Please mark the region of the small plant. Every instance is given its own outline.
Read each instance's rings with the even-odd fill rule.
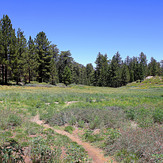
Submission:
[[[68,122],[70,125],[75,125],[77,120],[76,119],[73,115]]]
[[[105,143],[106,145],[111,144],[113,144],[121,135],[121,133],[116,129],[109,128],[109,130],[108,128],[105,134],[106,136],[107,134],[107,139]]]
[[[10,140],[2,145],[1,147],[0,145],[0,162],[8,163],[13,162],[11,163],[24,162],[23,155],[24,157],[24,152],[21,146],[13,139]]]
[[[115,140],[113,144],[108,144],[104,149],[106,150],[107,154],[113,155],[118,154],[119,159],[117,160],[121,161],[126,160],[126,161],[123,162],[127,162],[127,160],[130,160],[129,162],[133,159],[140,159],[137,161],[146,163],[147,162],[154,162],[159,159],[159,160],[163,159],[160,157],[162,157],[161,152],[162,154],[162,146],[161,148],[162,140],[162,128],[158,126],[154,126],[156,127],[146,128],[141,128],[133,129],[129,128],[129,129],[121,131],[121,136]],[[157,157],[157,158],[155,157],[156,155]]]
[[[52,162],[56,159],[56,155],[58,153],[54,151],[58,150],[54,148],[55,149],[51,149],[50,146],[48,146],[47,142],[41,137],[37,137],[33,139],[31,143],[31,149],[30,153],[32,161],[35,162]]]
[[[21,124],[22,122],[21,117],[20,117],[15,114],[11,114],[8,118],[8,124],[12,126],[17,126]]]
[[[89,159],[88,158],[87,152],[85,151],[83,147],[74,142],[72,142],[69,146],[66,152],[67,156],[66,159],[65,157],[66,162],[72,162],[76,163],[83,162],[88,162]]]
[[[126,151],[128,150],[123,149],[122,150],[116,153],[116,158],[117,156],[119,160],[123,160],[123,162],[128,163],[134,163],[138,161],[139,160],[138,156],[134,153],[130,153]]]
[[[84,128],[85,122],[83,120],[79,120],[78,125],[78,127]]]
[[[88,130],[84,133],[86,134],[82,134],[84,135],[82,136],[84,140],[92,143],[93,142],[99,141],[104,139],[102,137],[101,138],[99,134],[93,134],[93,131]]]
[[[145,108],[139,108],[141,109],[137,109],[135,117],[135,119],[141,128],[142,127],[148,127],[152,126],[154,121],[153,120],[152,116],[152,112]]]
[[[99,127],[100,125],[100,121],[98,116],[96,116],[94,120],[90,123],[89,128],[93,130]]]
[[[163,124],[163,109],[158,108],[154,110],[153,116],[154,122],[157,122],[161,124],[162,122]]]
[[[72,126],[66,126],[64,130],[64,131],[68,132],[72,134],[72,133],[74,129]]]

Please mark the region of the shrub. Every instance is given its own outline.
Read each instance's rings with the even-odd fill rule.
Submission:
[[[87,153],[82,146],[78,145],[76,142],[72,142],[69,146],[66,152],[66,154],[67,154],[65,159],[67,163],[68,162],[72,162],[76,163],[83,162],[87,162],[89,161]]]
[[[26,122],[25,124],[24,122],[25,133],[29,135],[35,135],[42,132],[43,131],[43,127],[39,125],[34,122]]]
[[[132,129],[130,128],[126,130],[121,131],[121,135],[111,146],[110,144],[105,147],[106,152],[109,154],[113,155],[117,154],[119,161],[120,161],[124,160],[124,156],[128,158],[129,157],[132,155],[134,155],[134,159],[139,158],[138,162],[155,162],[159,160],[160,161],[163,159],[161,155],[163,152],[162,145],[163,143],[162,138],[162,134],[163,130],[161,127],[157,126],[149,128],[143,128]],[[156,155],[157,157],[157,158],[155,157]]]
[[[154,122],[163,123],[163,109],[158,108],[154,110],[153,116]]]
[[[83,120],[79,120],[78,123],[78,127],[84,128],[84,127],[85,124]]]
[[[24,152],[21,146],[13,139],[10,140],[2,145],[1,147],[0,145],[0,162],[5,162],[3,163],[10,162],[14,162],[12,163],[20,162],[24,162],[23,155],[24,157]]]
[[[61,156],[59,154],[58,156],[57,149],[55,148],[51,149],[49,145],[47,144],[46,140],[41,137],[37,137],[33,139],[31,143],[31,146],[30,155],[33,162],[54,162],[54,160],[59,159],[57,158]]]
[[[88,130],[82,135],[84,136],[82,136],[84,140],[92,143],[93,142],[103,140],[102,136],[101,138],[99,134],[93,134],[93,132],[89,130]]]
[[[126,115],[126,117],[130,120],[134,120],[135,118],[135,110],[137,109],[131,108],[130,108],[125,111]]]
[[[66,126],[64,130],[64,131],[68,132],[72,134],[72,133],[74,129],[72,126]]]
[[[90,128],[90,129],[101,128],[105,127],[108,128],[116,128],[122,126],[123,124],[126,120],[124,111],[121,109],[113,109],[113,107],[109,107],[107,108],[99,109],[93,108],[95,109],[89,108],[77,108],[67,109],[64,111],[57,113],[56,113],[50,118],[46,120],[46,122],[51,124],[52,125],[63,125],[67,123],[74,125],[79,123],[79,121],[82,121],[82,123],[87,123]]]
[[[136,110],[135,116],[135,120],[139,125],[141,127],[147,127],[152,126],[154,121],[153,122],[152,111],[146,108],[140,108]]]
[[[15,114],[11,114],[8,118],[8,124],[12,126],[17,126],[21,124],[22,122],[22,121],[21,117],[20,117]]]
[[[107,134],[107,142],[106,140],[105,145],[113,144],[120,136],[121,135],[119,131],[116,129],[109,128],[109,130],[108,128],[105,134],[106,136]]]

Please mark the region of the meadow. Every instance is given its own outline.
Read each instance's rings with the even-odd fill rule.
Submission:
[[[155,77],[157,78],[145,80],[144,82],[135,82],[119,88],[98,87],[79,85],[71,85],[67,86],[61,85],[56,86],[46,85],[32,84],[24,86],[0,86],[0,162],[11,162],[15,159],[15,162],[30,160],[32,162],[92,162],[87,152],[82,146],[74,142],[66,136],[60,135],[50,128],[48,129],[32,121],[35,116],[39,115],[40,119],[53,128],[63,130],[71,134],[77,129],[79,138],[83,141],[89,142],[93,146],[102,149],[105,155],[108,155],[118,162],[163,162],[163,130],[162,126],[163,118],[163,82],[161,77]]]

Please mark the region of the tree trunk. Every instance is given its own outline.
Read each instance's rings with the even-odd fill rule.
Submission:
[[[7,72],[8,74],[7,70],[8,72],[7,65],[5,65],[5,84],[9,83],[8,82],[7,77]]]
[[[31,75],[30,70],[29,68],[29,82],[29,84],[31,80],[31,76],[30,75]]]
[[[2,63],[2,84],[4,84],[4,65]]]

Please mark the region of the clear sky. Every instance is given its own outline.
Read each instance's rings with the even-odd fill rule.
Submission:
[[[50,41],[58,46],[61,51],[70,50],[73,58],[78,62],[85,65],[88,63],[94,63],[99,51],[103,54],[107,53],[110,60],[118,50],[123,60],[127,55],[131,57],[134,56],[138,56],[142,51],[147,55],[148,61],[153,56],[158,61],[163,60],[163,0],[0,0],[0,17],[1,19],[5,13],[9,16],[15,29],[22,28],[27,39],[31,35],[34,39],[38,32],[44,31]]]

